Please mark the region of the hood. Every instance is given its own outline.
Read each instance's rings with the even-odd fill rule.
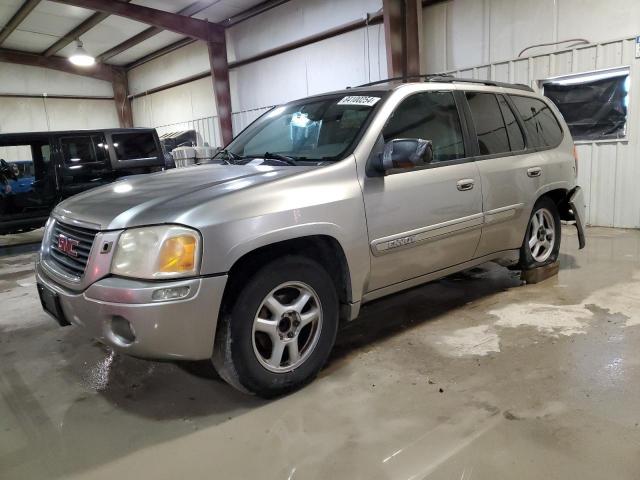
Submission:
[[[218,197],[307,171],[314,167],[278,167],[255,165],[201,165],[187,168],[181,168],[153,174],[135,176],[84,192],[65,200],[54,209],[54,214],[90,224],[101,230],[110,230],[145,225],[176,222],[186,211]]]

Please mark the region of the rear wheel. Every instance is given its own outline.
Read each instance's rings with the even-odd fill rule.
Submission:
[[[556,204],[549,198],[543,197],[535,203],[527,228],[525,236],[520,252],[520,264],[521,268],[528,269],[534,268],[553,263],[558,259],[561,237],[561,225],[558,210]]]
[[[291,256],[277,259],[262,268],[250,278],[224,311],[217,333],[213,361],[221,377],[238,389],[265,397],[277,396],[300,387],[314,378],[326,361],[334,344],[338,323],[338,301],[336,291],[330,276],[319,264],[304,257]]]

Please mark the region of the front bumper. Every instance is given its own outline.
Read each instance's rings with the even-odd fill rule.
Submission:
[[[227,279],[226,275],[168,282],[146,282],[110,277],[99,280],[82,292],[71,291],[59,285],[48,276],[40,263],[36,263],[36,274],[37,282],[58,294],[61,309],[67,321],[83,328],[99,341],[129,355],[145,358],[166,359],[201,360],[210,358],[212,354],[219,311]],[[157,289],[189,286],[189,293],[184,299],[169,301],[152,301],[152,293]],[[123,323],[123,318],[130,325],[134,339],[121,337],[118,326]]]

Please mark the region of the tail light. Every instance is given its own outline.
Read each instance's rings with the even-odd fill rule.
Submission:
[[[578,174],[578,156],[577,149],[576,145],[574,145],[573,150],[573,154],[575,165],[575,175],[577,178]]]

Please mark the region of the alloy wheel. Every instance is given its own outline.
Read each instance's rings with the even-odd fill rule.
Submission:
[[[550,257],[554,247],[556,239],[556,227],[553,215],[547,208],[541,208],[533,214],[530,222],[528,232],[528,246],[532,257],[536,262],[541,263],[545,262]]]
[[[261,365],[271,372],[280,373],[290,372],[304,363],[310,355],[318,342],[322,325],[322,309],[318,295],[310,286],[301,282],[286,282],[273,289],[263,300],[254,318],[252,340],[254,352]]]

